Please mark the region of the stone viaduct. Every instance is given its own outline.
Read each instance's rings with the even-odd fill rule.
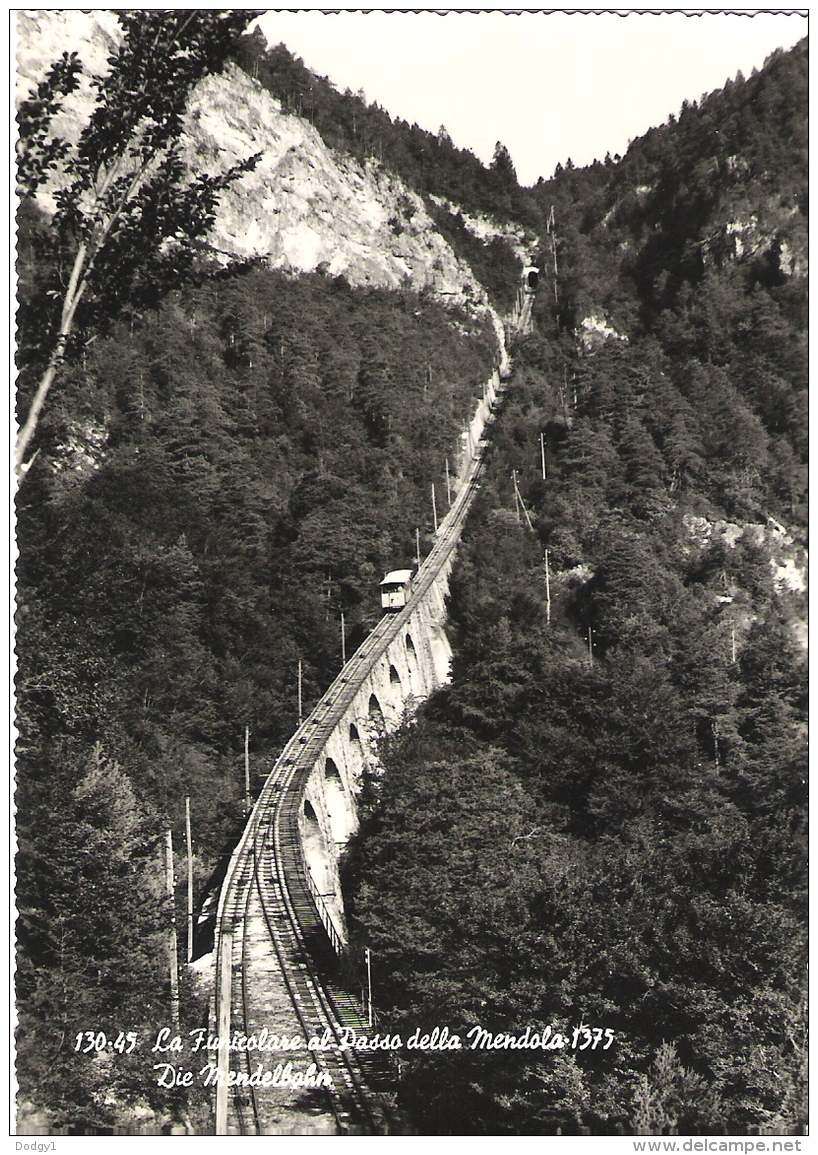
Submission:
[[[444,628],[450,575],[459,538],[483,468],[486,426],[492,423],[509,365],[502,343],[503,361],[485,385],[479,406],[463,431],[451,506],[436,530],[433,548],[417,570],[406,606],[385,614],[282,750],[261,791],[228,866],[217,913],[212,1027],[221,1040],[242,1029],[248,1037],[261,1023],[289,1036],[333,1038],[328,1050],[312,1055],[333,1089],[321,1103],[282,1088],[242,1084],[247,1090],[231,1094],[237,1078],[252,1080],[250,1052],[234,1055],[223,1045],[214,1060],[216,1133],[310,1133],[322,1128],[328,1133],[384,1133],[383,1101],[371,1095],[358,1061],[341,1042],[341,1019],[364,1029],[372,1025],[373,1006],[364,1009],[311,961],[311,943],[324,953],[327,938],[343,969],[350,962],[339,872],[341,852],[358,825],[356,800],[365,768],[377,768],[376,737],[397,727],[416,705],[448,680],[451,651]]]
[[[306,780],[299,818],[302,845],[307,867],[342,942],[347,940],[338,874],[339,857],[351,834],[357,829],[356,797],[364,767],[375,763],[373,741],[381,733],[396,728],[413,707],[448,680],[451,650],[444,628],[449,579],[459,535],[480,473],[485,430],[493,418],[501,390],[500,372],[495,371],[485,387],[483,397],[463,434],[453,503],[436,531],[434,546],[416,574],[411,599],[402,611],[386,615],[350,661],[301,727],[305,739],[332,714],[320,752]]]

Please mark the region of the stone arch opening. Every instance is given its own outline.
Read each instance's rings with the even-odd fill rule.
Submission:
[[[301,808],[302,817],[299,824],[303,850],[308,870],[319,892],[329,897],[333,895],[335,887],[331,858],[325,834],[314,807],[310,801],[305,799]]]
[[[389,669],[390,684],[394,685],[401,686],[401,681],[400,676],[395,666],[390,664]]]
[[[327,757],[325,763],[324,793],[331,835],[336,844],[344,846],[355,827],[355,817],[354,806],[345,788],[337,765],[332,758]]]
[[[383,724],[384,720],[384,716],[383,711],[376,695],[373,693],[370,697],[368,707],[368,714],[370,721],[379,724]]]
[[[359,732],[357,727],[354,723],[349,725],[349,738],[351,742],[356,742],[360,745],[361,741]]]
[[[430,631],[430,651],[433,665],[435,685],[445,685],[449,680],[450,676],[449,669],[452,656],[451,646],[445,632],[441,627],[436,625]]]
[[[419,664],[416,650],[411,636],[408,632],[404,638],[408,669],[410,689],[416,694],[418,691],[421,680],[419,676]]]

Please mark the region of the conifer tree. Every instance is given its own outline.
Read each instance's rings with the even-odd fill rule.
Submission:
[[[200,79],[221,67],[238,35],[254,15],[253,11],[145,10],[119,13],[123,41],[111,58],[108,74],[91,81],[97,96],[93,111],[75,146],[51,134],[50,124],[66,97],[77,88],[81,65],[76,55],[65,53],[18,112],[18,175],[21,197],[30,199],[53,174],[57,209],[51,221],[53,255],[68,272],[66,281],[56,278],[47,295],[55,312],[41,319],[42,344],[37,351],[42,373],[18,435],[14,468],[23,477],[31,463],[25,459],[51,386],[77,334],[128,301],[143,277],[161,283],[173,282],[192,262],[191,242],[205,235],[213,223],[219,191],[255,164],[251,157],[222,175],[189,174],[180,156],[183,117],[190,94]]]

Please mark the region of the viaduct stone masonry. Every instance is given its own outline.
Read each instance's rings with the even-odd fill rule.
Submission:
[[[483,397],[462,436],[453,503],[435,534],[435,544],[415,577],[412,596],[402,611],[384,616],[300,728],[295,740],[308,741],[324,718],[332,718],[319,753],[305,781],[299,812],[299,829],[307,868],[340,940],[346,942],[346,930],[338,871],[341,852],[358,825],[356,802],[364,769],[376,765],[374,742],[378,735],[395,729],[409,712],[449,679],[451,648],[444,628],[449,580],[459,537],[482,466],[485,430],[492,419],[502,387],[500,373],[496,369],[484,388]],[[339,716],[339,704],[346,703]]]

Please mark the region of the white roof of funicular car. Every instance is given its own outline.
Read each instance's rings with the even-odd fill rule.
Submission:
[[[404,570],[399,570],[388,573],[380,584],[381,586],[392,585],[404,585],[412,579],[413,575],[413,571],[409,569]]]

